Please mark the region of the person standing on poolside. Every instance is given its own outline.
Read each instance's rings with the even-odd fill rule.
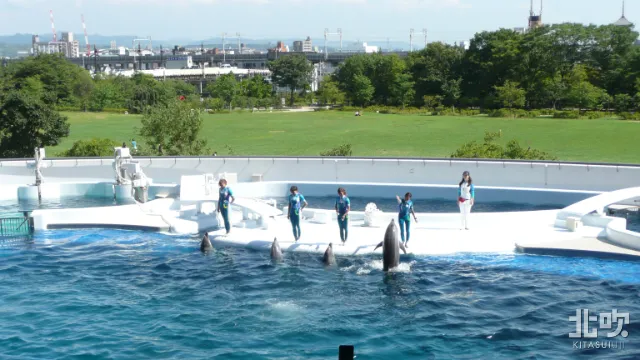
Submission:
[[[338,196],[336,200],[335,207],[337,214],[337,218],[339,226],[340,231],[340,235],[343,245],[347,241],[348,233],[348,224],[350,208],[350,201],[344,188],[340,187],[338,190]]]
[[[291,186],[290,191],[289,199],[288,212],[287,218],[290,219],[292,225],[294,237],[296,242],[299,240],[301,233],[300,224],[300,220],[302,211],[308,204],[303,195],[299,193],[297,186]]]
[[[462,177],[463,175],[461,182],[459,183],[458,196],[458,204],[460,209],[461,215],[461,220],[462,224],[461,231],[464,227],[464,229],[469,230],[468,225],[468,219],[471,209],[474,204],[475,191],[469,171],[464,171]]]
[[[418,222],[413,208],[412,195],[410,192],[407,192],[402,200],[397,194],[396,196],[398,203],[399,212],[398,217],[398,222],[400,229],[402,243],[403,242],[407,248],[410,235],[410,215],[413,215],[414,219],[416,223]],[[406,242],[405,239],[405,227],[406,229]]]
[[[235,200],[232,190],[228,187],[226,179],[221,179],[219,182],[220,191],[219,189],[218,212],[222,215],[224,222],[225,229],[227,234],[229,234],[231,227],[229,219],[231,207],[230,206]]]

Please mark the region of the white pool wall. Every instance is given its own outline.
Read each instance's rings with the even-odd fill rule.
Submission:
[[[250,182],[254,180],[254,175],[261,176],[263,181],[358,183],[386,183],[455,185],[459,182],[463,171],[468,170],[477,185],[482,186],[593,191],[609,191],[636,186],[640,181],[640,166],[628,165],[607,165],[504,161],[386,159],[336,158],[282,158],[250,157],[240,158],[204,157],[148,158],[136,157],[147,176],[153,178],[155,183],[179,183],[182,175],[235,173],[239,182]],[[44,159],[42,173],[46,182],[110,181],[114,179],[112,158],[65,158],[61,159]],[[34,182],[33,160],[2,160],[0,164],[0,184],[25,184]]]
[[[233,173],[240,184],[232,184],[236,193],[249,197],[283,197],[287,195],[289,186],[295,183],[306,196],[334,196],[339,185],[347,188],[349,195],[355,197],[391,198],[409,191],[418,199],[455,199],[457,184],[460,180],[462,171],[469,170],[477,187],[477,201],[526,203],[534,205],[568,205],[598,193],[636,186],[640,181],[640,166],[626,165],[605,165],[506,161],[383,159],[339,158],[287,158],[249,157],[235,158],[211,157],[137,158],[147,176],[153,179],[154,185],[149,190],[149,198],[154,199],[156,195],[175,196],[179,193],[180,176],[187,175]],[[113,193],[113,158],[63,158],[59,159],[45,159],[41,170],[44,177],[43,198],[53,198],[69,196],[111,197]],[[0,200],[15,200],[34,198],[35,188],[26,186],[34,183],[34,160],[0,160]]]

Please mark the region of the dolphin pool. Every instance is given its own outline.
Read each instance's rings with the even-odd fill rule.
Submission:
[[[0,359],[57,359],[80,358],[103,359],[204,359],[216,357],[238,359],[336,359],[339,344],[355,344],[357,359],[478,359],[482,358],[523,359],[537,358],[558,359],[585,356],[600,358],[640,358],[639,327],[634,317],[640,312],[640,262],[519,255],[402,256],[400,269],[385,275],[379,256],[337,257],[338,266],[326,269],[317,255],[286,252],[284,264],[272,265],[268,253],[239,248],[220,248],[206,255],[198,250],[199,238],[133,231],[88,229],[45,231],[30,238],[3,242],[0,251]],[[597,312],[616,310],[630,313],[631,323],[625,327],[630,336],[614,340],[624,341],[624,349],[574,349],[568,334],[575,331],[575,323],[567,319],[579,308]],[[0,204],[0,212],[12,212],[40,207],[102,206],[115,204],[109,200],[66,199],[62,202]],[[415,201],[420,212],[455,211],[455,201]],[[522,204],[478,204],[477,211],[510,211],[544,209]],[[393,199],[353,199],[354,208],[374,202],[386,212],[394,209]],[[311,207],[332,208],[333,198],[308,198]],[[627,214],[630,229],[640,224],[638,214]],[[608,340],[603,330],[599,340]]]

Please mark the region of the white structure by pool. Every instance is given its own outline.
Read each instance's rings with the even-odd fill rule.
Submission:
[[[640,203],[640,166],[504,161],[461,161],[445,159],[382,159],[340,158],[208,157],[127,159],[118,166],[131,170],[121,185],[116,185],[113,159],[44,159],[38,164],[44,179],[39,189],[34,185],[36,168],[34,160],[5,160],[0,162],[0,200],[38,199],[38,191],[43,199],[70,196],[105,197],[131,197],[131,185],[149,184],[149,202],[98,208],[35,210],[32,214],[36,230],[76,227],[109,227],[152,230],[183,234],[199,234],[208,230],[214,246],[238,246],[267,250],[276,236],[284,251],[324,252],[329,242],[340,243],[334,210],[304,209],[302,225],[303,237],[294,244],[290,224],[281,210],[258,198],[285,197],[291,184],[298,185],[306,196],[333,196],[338,186],[347,187],[350,196],[389,198],[410,190],[416,198],[442,198],[455,200],[457,184],[463,171],[470,170],[476,184],[478,202],[510,202],[536,204],[561,204],[568,207],[556,210],[498,213],[471,213],[471,231],[460,230],[460,213],[442,214],[419,213],[417,224],[413,223],[409,252],[418,255],[447,254],[464,252],[485,253],[509,253],[515,250],[528,253],[570,255],[594,255],[627,258],[640,257],[640,234],[626,230],[626,219],[605,215],[610,206],[637,207]],[[333,246],[337,255],[369,254],[382,239],[386,225],[396,214],[352,208],[348,243],[344,246]],[[226,178],[238,197],[232,212],[233,232],[227,236],[219,229],[215,211],[217,199],[217,180],[220,176]],[[136,178],[138,170],[144,178]]]

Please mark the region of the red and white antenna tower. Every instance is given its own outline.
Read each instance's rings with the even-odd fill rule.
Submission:
[[[85,41],[87,50],[87,56],[90,56],[91,54],[91,47],[88,38],[88,36],[85,22],[84,17],[84,16],[82,13],[81,17],[82,21],[82,25],[84,30]]]
[[[55,29],[54,22],[53,12],[54,11],[50,10],[50,17],[52,29],[53,35],[53,42],[57,42],[57,37]]]

